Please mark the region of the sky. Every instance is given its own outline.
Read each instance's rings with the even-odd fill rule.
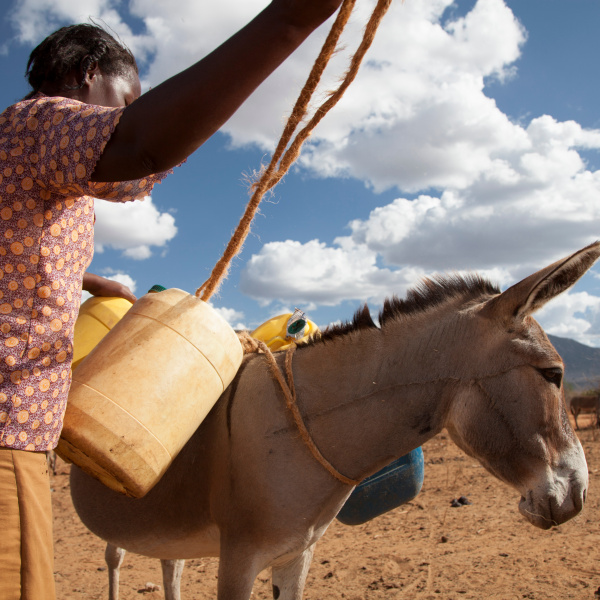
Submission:
[[[348,320],[365,301],[376,316],[385,297],[403,295],[425,275],[478,272],[503,288],[600,238],[600,186],[599,39],[600,2],[593,0],[395,0],[384,19],[354,83],[305,144],[301,156],[273,193],[264,199],[241,254],[232,263],[230,274],[210,303],[235,327],[254,328],[269,318],[301,307],[318,326]],[[140,296],[155,283],[194,292],[211,274],[248,202],[248,178],[267,162],[332,21],[321,26],[255,93],[220,130],[143,201],[121,205],[97,201],[96,248],[90,271],[125,282]],[[29,92],[23,75],[30,50],[60,25],[93,20],[110,28],[129,46],[139,61],[144,91],[204,57],[267,5],[267,0],[25,0],[3,0],[0,27],[0,105],[8,106]],[[573,287],[535,315],[547,332],[600,348],[600,268],[598,264]],[[314,101],[315,107],[342,77],[375,1],[360,0]]]

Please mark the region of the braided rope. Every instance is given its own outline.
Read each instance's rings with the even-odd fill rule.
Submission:
[[[292,358],[297,345],[293,344],[286,350],[285,363],[285,370],[286,378],[284,378],[272,352],[264,342],[253,338],[246,332],[239,332],[238,336],[245,353],[263,353],[267,358],[272,374],[279,384],[283,392],[287,407],[290,411],[302,439],[316,460],[334,477],[344,484],[353,486],[357,486],[360,482],[347,477],[339,472],[322,454],[312,438],[306,426],[298,408],[292,368]]]
[[[365,29],[362,41],[351,60],[349,68],[341,84],[317,110],[306,126],[299,132],[294,140],[289,144],[293,134],[306,113],[309,102],[336,47],[340,36],[353,10],[356,0],[344,0],[333,25],[290,116],[271,160],[258,181],[252,186],[253,194],[223,255],[216,264],[210,276],[196,291],[195,295],[206,301],[212,296],[227,275],[231,261],[241,250],[246,238],[262,197],[280,181],[300,154],[301,147],[312,131],[324,117],[339,101],[345,91],[355,78],[361,63],[374,38],[376,31],[392,0],[379,0]]]

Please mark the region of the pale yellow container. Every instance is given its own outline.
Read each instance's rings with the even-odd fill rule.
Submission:
[[[242,361],[243,351],[237,335],[221,316],[205,302],[181,290],[170,289],[162,292],[148,294],[139,299],[124,316],[75,370],[67,406],[63,432],[56,451],[61,457],[72,462],[113,489],[134,497],[142,497],[155,485],[181,449],[193,434],[234,377]]]
[[[118,297],[105,297],[93,296],[81,304],[79,314],[74,328],[73,355],[72,367],[73,371],[79,364],[128,311],[132,305],[131,301]]]

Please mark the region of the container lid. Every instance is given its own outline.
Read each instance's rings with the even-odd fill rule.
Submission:
[[[295,311],[289,319],[286,326],[286,337],[297,340],[300,340],[304,336],[307,324],[307,318],[303,311],[295,307]]]
[[[154,284],[148,291],[148,293],[150,293],[166,291],[167,288],[159,284]]]

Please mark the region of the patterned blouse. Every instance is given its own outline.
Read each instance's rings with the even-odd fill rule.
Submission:
[[[94,197],[123,202],[147,196],[155,183],[166,177],[166,173],[135,181],[108,183],[91,182],[90,177],[124,110],[85,104],[74,100],[39,94],[32,99],[20,102],[6,109],[0,116],[0,446],[32,451],[43,451],[55,448],[61,431],[71,377],[72,343],[74,325],[79,310],[83,273],[92,261],[93,250]]]

